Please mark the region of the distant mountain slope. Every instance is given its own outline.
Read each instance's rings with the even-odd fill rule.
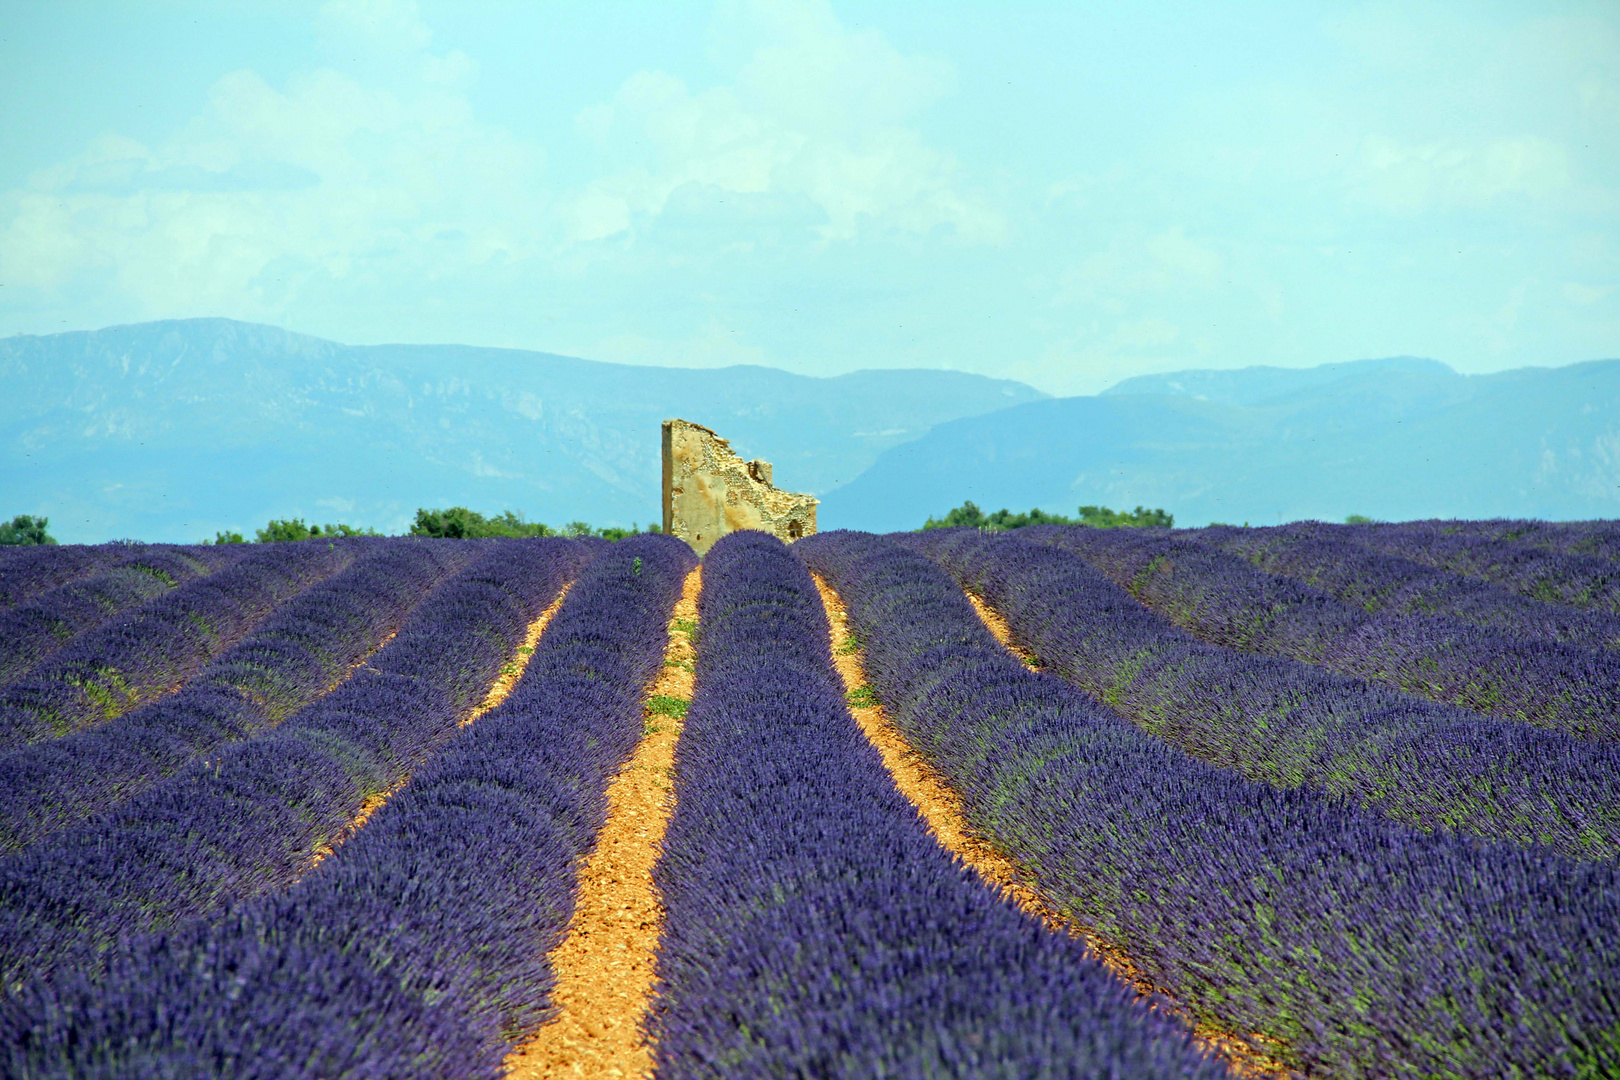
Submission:
[[[269,327],[217,319],[199,319],[0,340],[0,513],[49,513],[53,533],[63,540],[142,539],[194,540],[226,527],[246,528],[284,514],[400,529],[417,506],[463,504],[486,510],[513,508],[554,524],[579,517],[603,524],[654,520],[659,512],[659,421],[674,415],[712,426],[745,455],[770,459],[782,486],[820,494],[858,475],[885,450],[924,434],[932,424],[1038,399],[1043,395],[1023,384],[942,370],[866,371],[823,380],[760,367],[692,370],[606,364],[539,353],[458,346],[346,346]]]
[[[1410,392],[1424,388],[1443,393],[1443,387],[1458,387],[1465,380],[1448,366],[1436,360],[1411,357],[1396,357],[1324,364],[1300,369],[1260,366],[1222,370],[1193,370],[1132,377],[1104,390],[1100,396],[1132,394],[1157,394],[1190,397],[1228,405],[1255,406],[1305,395],[1318,394],[1332,386],[1369,386],[1368,376],[1379,376],[1379,383],[1393,379]]]
[[[996,413],[942,424],[921,439],[885,452],[867,473],[828,496],[821,513],[821,527],[909,528],[970,498],[986,509],[1039,507],[1072,513],[1079,504],[1164,507],[1187,525],[1217,521],[1265,523],[1308,517],[1339,519],[1352,512],[1392,519],[1443,516],[1620,517],[1620,360],[1595,361],[1556,369],[1523,369],[1486,376],[1463,377],[1434,362],[1399,358],[1289,372],[1260,368],[1231,372],[1188,372],[1129,380],[1101,396],[1038,401]]]

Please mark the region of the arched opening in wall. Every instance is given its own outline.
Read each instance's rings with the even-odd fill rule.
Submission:
[[[787,528],[787,532],[789,540],[801,538],[803,535],[803,528],[801,522],[796,519],[790,519]]]

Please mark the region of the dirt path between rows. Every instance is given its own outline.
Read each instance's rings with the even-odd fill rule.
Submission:
[[[701,570],[689,573],[670,622],[663,669],[649,692],[643,736],[634,753],[607,789],[608,813],[594,849],[579,873],[579,895],[567,935],[548,957],[558,980],[554,996],[560,1014],[506,1059],[509,1080],[652,1077],[652,1048],[642,1039],[641,1024],[652,995],[663,907],[652,881],[652,871],[675,800],[671,776],[684,706],[692,697],[695,653],[690,636],[696,624]]]
[[[457,726],[466,727],[505,701],[523,674],[545,629],[563,603],[572,583],[564,587],[557,597],[528,627],[522,641],[507,664],[503,666],[484,698]],[[365,825],[371,817],[409,782],[408,774],[384,791],[368,797],[339,835],[316,849],[300,876],[306,876]],[[348,673],[358,669],[359,664]],[[390,634],[387,641],[396,635]]]
[[[863,731],[878,750],[897,787],[921,813],[936,839],[1007,899],[1054,929],[1080,939],[1115,975],[1131,985],[1142,996],[1157,994],[1169,1001],[1175,1014],[1192,1029],[1195,1038],[1206,1050],[1223,1061],[1235,1076],[1260,1080],[1297,1080],[1299,1075],[1244,1039],[1193,1020],[1168,992],[1155,986],[1125,953],[1107,944],[1089,929],[1074,922],[1027,884],[1017,864],[971,833],[966,826],[960,796],[911,747],[878,704],[861,707],[852,703],[849,708]],[[820,575],[814,575],[830,624],[834,664],[853,701],[871,700],[864,668],[863,653],[849,631],[847,611],[837,595]],[[978,614],[999,641],[1032,668],[1032,658],[1014,645],[1006,621],[971,593],[967,594]]]

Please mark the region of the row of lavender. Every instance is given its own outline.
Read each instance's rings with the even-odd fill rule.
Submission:
[[[1496,521],[1420,521],[1388,524],[1336,525],[1312,522],[1288,527],[1297,530],[1305,527],[1313,535],[1351,541],[1369,548],[1486,581],[1532,598],[1620,615],[1620,523],[1609,521],[1569,523],[1500,520]]]
[[[869,678],[914,747],[958,788],[971,826],[1024,866],[1045,895],[1134,957],[1154,981],[1227,1030],[1260,1033],[1301,1066],[1343,1076],[1605,1076],[1620,1069],[1620,998],[1620,871],[1611,863],[1572,860],[1544,848],[1491,845],[1447,831],[1425,833],[1308,789],[1281,790],[1203,762],[1137,727],[1057,678],[1028,670],[991,637],[954,581],[928,560],[882,539],[825,532],[794,547],[838,589],[865,644]]]
[[[277,544],[242,557],[214,573],[199,577],[77,636],[29,671],[26,677],[0,689],[0,751],[53,738],[115,718],[176,688],[260,623],[280,603],[347,566],[368,544],[349,541],[337,544]]]
[[[1012,1076],[1214,1077],[1225,1070],[1196,1051],[1186,1033],[1132,995],[1073,939],[1050,931],[996,896],[934,841],[850,716],[830,660],[827,621],[811,576],[778,540],[756,532],[726,536],[708,552],[700,611],[697,687],[677,752],[675,810],[655,874],[668,910],[658,961],[660,992],[650,1026],[660,1078]]]
[[[360,976],[376,975],[372,967],[360,967],[353,970],[340,963],[331,968],[325,968],[311,976],[314,980],[302,985],[305,990],[305,996],[284,996],[280,999],[270,999],[271,1013],[278,1009],[283,1009],[279,1023],[287,1023],[293,1014],[301,1018],[300,1023],[313,1023],[315,1017],[327,1017],[321,1022],[329,1022],[330,1018],[351,1016],[342,1010],[348,1008],[347,1004],[333,1004],[338,998],[348,993],[348,988],[341,994],[334,992],[341,986],[352,989],[355,984],[366,984],[366,986],[376,986],[377,997],[370,1006],[374,1013],[381,1008],[379,1015],[383,1015],[396,1023],[415,1015],[411,1010],[430,1010],[437,1006],[433,1003],[439,988],[439,983],[434,983],[425,991],[419,986],[413,986],[410,982],[410,978],[415,978],[409,970],[402,973],[405,977],[398,987],[390,978],[384,978],[380,981],[374,980],[368,981]],[[29,1061],[42,1061],[42,1059],[51,1059],[59,1063],[67,1059],[52,1059],[51,1055],[63,1049],[58,1046],[57,1051],[50,1051],[44,1047],[50,1042],[50,1038],[55,1038],[62,1043],[70,1043],[77,1048],[70,1054],[85,1054],[94,1050],[94,1054],[112,1054],[112,1057],[107,1057],[107,1061],[114,1063],[108,1069],[115,1074],[127,1071],[131,1061],[128,1054],[133,1043],[127,1038],[120,1037],[107,1043],[97,1043],[96,1038],[87,1041],[82,1039],[83,1031],[83,1025],[73,1027],[79,1020],[63,1020],[63,1017],[70,1017],[77,1014],[81,1018],[88,1013],[80,1014],[70,1009],[67,1013],[60,1010],[67,1003],[61,999],[57,999],[56,1005],[49,1008],[50,994],[56,993],[47,986],[36,984],[29,993],[45,994],[45,1006],[40,1006],[36,1000],[36,1009],[30,1014],[27,1009],[21,1014],[16,1015],[31,1015],[35,1018],[28,1023],[37,1023],[40,1015],[51,1015],[54,1008],[58,1019],[57,1035],[53,1036],[37,1043],[28,1043],[32,1048],[29,1054],[37,1054],[33,1057],[29,1057]],[[361,1061],[361,1065],[358,1065],[356,1075],[361,1074],[369,1069],[369,1065],[363,1063],[371,1061],[371,1057],[364,1057],[364,1054],[370,1054],[374,1051],[383,1053],[382,1061],[400,1061],[386,1055],[392,1052],[402,1052],[408,1056],[414,1052],[420,1051],[421,1047],[413,1043],[403,1049],[396,1045],[394,1049],[388,1049],[383,1045],[398,1032],[391,1028],[377,1028],[369,1038],[369,1042],[363,1040],[357,1047],[355,1041],[339,1036],[333,1036],[312,1042],[307,1040],[302,1043],[292,1043],[298,1046],[318,1046],[323,1049],[317,1054],[311,1054],[305,1063],[314,1074],[334,1074],[340,1070],[330,1069],[330,1055],[335,1054],[346,1059],[353,1059],[357,1051],[362,1056],[355,1061]],[[801,1049],[812,1048],[813,1041],[821,1036],[825,1036],[828,1031],[841,1031],[841,1038],[847,1041],[847,1037],[852,1030],[859,1035],[859,1028],[847,1027],[848,1017],[840,1012],[848,1005],[845,997],[831,996],[826,996],[820,998],[820,1004],[827,1008],[820,1014],[815,1014],[816,1018],[805,1025],[801,1025],[798,1031],[790,1030],[792,1024],[782,1029],[782,1033],[790,1038],[788,1043]],[[308,931],[305,937],[292,942],[289,947],[293,947],[292,954],[277,954],[271,958],[275,963],[270,963],[263,954],[256,953],[247,966],[264,976],[264,983],[267,987],[276,980],[287,980],[293,972],[293,968],[287,965],[293,961],[288,959],[288,955],[292,955],[293,960],[300,960],[313,955],[311,943],[315,938],[319,938],[319,934],[314,931]],[[288,1067],[277,1067],[266,1071],[272,1074],[298,1075],[298,1070],[290,1068],[285,1059],[276,1059],[275,1052],[279,1048],[283,1048],[284,1044],[274,1040],[270,1041],[263,1040],[267,1031],[285,1031],[285,1028],[265,1027],[254,1027],[254,1022],[250,1022],[245,1026],[248,1033],[232,1044],[233,1048],[231,1052],[238,1052],[254,1059],[264,1059],[264,1061],[279,1061]],[[228,985],[233,978],[240,978],[243,968],[233,966],[241,959],[229,949],[220,950],[219,943],[213,938],[207,938],[207,942],[197,938],[190,946],[186,946],[190,951],[191,960],[206,959],[210,957],[218,957],[226,966],[208,977],[214,980],[207,984],[206,988],[218,989]],[[492,1054],[496,1054],[499,1046],[488,1038],[488,1029],[482,1035],[478,1035],[470,1044],[465,1038],[457,1044],[454,1040],[446,1041],[440,1040],[435,1043],[444,1046],[450,1046],[450,1054],[454,1057],[455,1052],[466,1051],[474,1056],[466,1060],[472,1062],[474,1057],[480,1061],[488,1062]],[[1576,1030],[1571,1049],[1566,1056],[1557,1060],[1561,1064],[1576,1063],[1570,1067],[1579,1067],[1583,1061],[1595,1072],[1602,1067],[1602,1046],[1587,1046],[1581,1042],[1581,1031]],[[740,1028],[726,1028],[710,1028],[704,1033],[698,1033],[697,1041],[687,1043],[687,1049],[697,1048],[699,1052],[705,1045],[702,1040],[721,1040],[722,1044],[728,1037],[735,1041],[735,1036],[739,1035]],[[453,993],[450,999],[452,1006],[448,1015],[456,1015],[464,1018],[470,1009],[472,1015],[489,1015],[489,1007],[472,1004],[454,1004],[460,1000]],[[936,994],[928,1003],[928,1008],[936,1011],[928,1013],[926,1009],[918,1015],[927,1015],[931,1018],[935,1018],[941,1006],[949,1006],[954,1000],[950,993]],[[169,975],[177,977],[184,974],[186,978],[196,978],[196,972],[203,972],[206,965],[199,967],[198,963],[191,963],[190,967],[184,963],[177,963]],[[78,1004],[81,1009],[89,1009],[89,1002],[102,1000],[102,990],[81,987],[76,993],[82,994]],[[92,1071],[83,1065],[88,1060],[81,1057],[73,1057],[72,1061],[77,1062],[70,1071],[80,1075],[88,1075]],[[497,997],[502,997],[502,992],[488,984],[488,968],[485,969],[484,993]],[[799,981],[792,981],[795,989],[799,988],[808,976],[804,974],[811,968],[793,968],[799,977]],[[866,1061],[857,1054],[854,1058],[848,1057],[841,1058],[842,1064],[859,1069],[859,1061]],[[748,941],[746,933],[739,940],[745,955],[752,955],[747,953],[748,947],[758,946],[758,942]],[[125,1047],[125,1057],[118,1059],[117,1052],[110,1051],[106,1048],[114,1044]],[[671,1032],[671,1047],[680,1049],[679,1033]],[[781,1001],[773,1001],[769,998],[764,1007],[774,1013],[774,1009],[781,1005]],[[825,625],[820,629],[821,637],[821,653],[825,654]],[[262,938],[261,932],[264,927],[264,923],[255,923],[252,936],[257,933]],[[760,639],[760,635],[753,635],[753,638],[745,638],[750,644],[750,649]],[[160,1001],[159,997],[146,997],[147,1006],[151,1006],[155,1002]],[[153,1027],[144,1037],[149,1041],[153,1038],[167,1038],[167,1036],[152,1036]],[[969,1047],[969,1057],[957,1057],[956,1062],[972,1061],[971,1052]],[[755,1028],[766,1019],[762,1011],[760,1016],[755,1021]],[[465,1024],[461,1030],[478,1030],[478,1023],[473,1023],[469,1029]],[[923,1043],[923,1053],[931,1052],[937,1048],[928,1049],[927,1039]],[[1515,1034],[1522,1040],[1529,1038],[1523,1030]],[[364,932],[356,928],[356,934],[360,934],[362,941],[370,941],[363,936]],[[830,957],[834,960],[838,959],[835,949],[833,954],[827,954],[823,959]],[[599,790],[599,786],[593,787],[586,785],[581,790]],[[596,830],[592,828],[579,833],[583,836]],[[953,1044],[955,1052],[962,1052],[962,1048],[957,1044]],[[947,1008],[943,1015],[958,1015]],[[697,1057],[688,1055],[687,1062],[697,1061]],[[428,1023],[428,1030],[438,1030],[434,1027],[434,1023]],[[192,971],[194,975],[186,975],[181,968]],[[420,866],[416,866],[411,873],[420,873]],[[143,1021],[151,1027],[151,1016]],[[443,1057],[435,1061],[450,1061],[450,1057]],[[345,852],[359,849],[353,846],[349,848],[345,848]],[[699,914],[704,916],[713,915],[713,908],[709,908],[708,915]],[[815,965],[815,970],[820,970],[826,965]],[[445,1038],[449,1035],[449,1028],[444,1028]],[[238,1065],[246,1057],[237,1057]],[[439,1074],[447,1075],[444,1069],[439,1069]],[[484,1075],[474,1071],[467,1075]],[[731,735],[737,735],[737,730],[731,729]],[[348,1023],[346,1019],[347,1027],[354,1028],[353,1023]],[[455,1046],[460,1046],[463,1051],[455,1051]],[[834,972],[839,972],[835,962],[833,968]],[[40,1014],[39,1007],[44,1007],[44,1014]],[[522,1009],[517,1009],[517,1013],[512,1015],[522,1014]],[[361,837],[367,836],[368,832],[361,832]],[[219,1061],[219,1057],[215,1056],[211,1061]],[[66,1028],[60,1027],[60,1023],[66,1023]],[[215,1033],[215,1046],[217,1046],[217,1033]],[[635,565],[640,568],[640,558]],[[405,954],[410,954],[410,949],[405,949]],[[1537,1035],[1536,1031],[1531,1031],[1531,1036]],[[138,1026],[140,1020],[132,1020]],[[825,1059],[813,1059],[813,1061],[825,1061]],[[478,1069],[484,1069],[484,1065],[478,1065]],[[319,873],[310,880],[318,879]],[[530,1016],[536,1015],[532,1008]],[[483,1009],[483,1014],[478,1013],[478,1009]],[[238,944],[247,940],[245,936]],[[510,1017],[506,1017],[510,1028]],[[1576,971],[1576,978],[1582,974]],[[676,986],[676,983],[669,983],[669,986]],[[711,563],[711,568],[719,569]],[[441,809],[433,813],[443,813]],[[669,1067],[679,1067],[679,1065],[669,1065]],[[232,1073],[234,1069],[224,1069]],[[405,1030],[411,1027],[406,1023]],[[778,698],[778,707],[782,700]],[[94,1049],[97,1045],[103,1049]],[[761,1061],[756,1057],[752,1061]],[[50,1075],[48,1071],[41,1075]],[[710,917],[710,924],[715,921]],[[1612,956],[1612,949],[1607,955]],[[428,1069],[429,1075],[434,1070]],[[165,983],[159,982],[167,986],[171,983]],[[390,1070],[383,1069],[391,1075]],[[708,610],[705,611],[706,617],[708,617]],[[847,715],[843,720],[847,723]],[[257,1044],[250,1040],[258,1040]],[[809,546],[805,551],[811,551]],[[479,949],[485,946],[475,946]],[[1585,974],[1591,976],[1591,971]],[[794,1038],[800,1041],[794,1043]],[[416,1050],[410,1047],[416,1045]],[[326,1053],[326,1058],[320,1055]],[[308,934],[315,934],[313,938]],[[1603,967],[1601,963],[1596,967]],[[395,1008],[395,1012],[388,1011]],[[443,916],[434,916],[435,919]],[[480,939],[481,942],[489,939]],[[532,873],[529,878],[534,878]],[[910,982],[905,984],[910,987]],[[381,1001],[383,1006],[378,1006]],[[845,1027],[840,1027],[843,1022]],[[254,1036],[254,1031],[259,1034]],[[1602,976],[1601,972],[1596,976]],[[927,1057],[922,1061],[928,1061]],[[1582,1057],[1583,1051],[1586,1056]]]
[[[1458,535],[1473,539],[1512,544],[1566,554],[1591,555],[1620,561],[1620,520],[1600,519],[1581,521],[1551,521],[1535,519],[1432,520],[1402,523],[1403,528],[1407,527],[1440,536]]]
[[[666,619],[694,558],[684,543],[643,535],[599,551],[544,634],[526,673],[506,702],[457,734],[351,840],[294,887],[167,933],[124,939],[98,979],[73,973],[23,986],[0,1009],[6,1074],[22,1077],[226,1076],[243,1078],[356,1077],[497,1077],[505,1054],[549,1014],[552,976],[543,959],[571,918],[576,867],[604,818],[606,783],[642,734],[641,698],[661,659]],[[574,557],[580,546],[544,540],[535,550]]]
[[[590,555],[585,547],[567,540],[479,542],[479,559],[418,606],[396,637],[338,686],[270,729],[207,753],[103,816],[56,833],[0,863],[0,978],[8,985],[72,970],[96,972],[119,935],[155,930],[216,911],[226,904],[283,889],[303,874],[322,850],[340,837],[368,798],[386,791],[412,773],[477,705],[534,620]]]
[[[12,1073],[20,1076],[207,1075],[258,1076],[499,1076],[501,1055],[546,1014],[550,975],[541,959],[568,920],[574,866],[601,822],[603,786],[639,734],[640,695],[658,663],[664,618],[692,557],[683,544],[646,536],[601,554],[562,610],[514,696],[434,758],[374,820],[300,885],[163,933],[120,937],[103,972],[82,965],[21,983],[0,1011]],[[662,1058],[665,1075],[744,1075],[776,1055],[829,1075],[1015,1072],[1030,1075],[1222,1075],[1179,1030],[1116,983],[1069,938],[1053,935],[997,900],[935,846],[849,718],[828,660],[826,624],[809,577],[775,540],[741,538],[713,555],[700,669],[713,692],[693,709],[698,728],[685,753],[738,766],[713,778],[700,766],[681,785],[692,804],[670,852],[668,893],[685,917],[686,938],[666,948],[664,989]],[[691,953],[730,931],[732,954],[762,950],[776,990],[793,995],[793,1022],[772,1031],[781,994],[692,995],[690,981],[710,973]],[[728,890],[745,881],[755,897],[794,895],[770,917],[750,922],[751,899]],[[753,853],[735,847],[739,796],[761,823]],[[716,1059],[707,1039],[769,1051]],[[782,829],[770,806],[786,797],[799,827]],[[714,921],[717,904],[746,926]],[[804,703],[797,714],[780,712],[786,699]],[[785,749],[793,771],[775,768]]]
[[[1433,566],[1358,543],[1353,530],[1307,522],[1262,529],[1241,529],[1219,525],[1175,534],[1179,537],[1238,555],[1265,572],[1298,580],[1368,612],[1439,616],[1525,638],[1547,641],[1590,650],[1620,649],[1620,615],[1533,598],[1491,582]],[[1386,537],[1401,530],[1393,526],[1380,530]]]
[[[1167,530],[1097,529],[1039,526],[1025,531],[1028,538],[1074,551],[1149,606],[1205,640],[1219,644],[1303,661],[1487,714],[1593,739],[1620,740],[1620,651],[1590,649],[1521,637],[1442,616],[1392,611],[1375,614],[1295,579],[1262,572],[1243,558]]]
[[[243,553],[230,547],[202,546],[188,549],[163,546],[125,548],[127,555],[91,576],[69,581],[0,612],[0,686],[15,680],[73,638],[177,586],[227,565]]]
[[[104,813],[216,748],[264,732],[327,692],[399,628],[405,616],[451,572],[463,568],[479,549],[455,541],[413,541],[375,545],[340,572],[280,605],[254,632],[221,655],[174,694],[99,725],[0,756],[0,851],[16,850],[95,813]]]
[[[895,538],[933,559],[1006,618],[1017,640],[1050,668],[1147,731],[1202,759],[1278,788],[1306,787],[1339,796],[1421,829],[1453,828],[1493,841],[1546,845],[1572,857],[1612,860],[1620,856],[1620,747],[1468,712],[1289,660],[1206,645],[1143,606],[1073,553],[1024,539],[1019,532],[995,535],[969,530],[935,530]]]
[[[102,545],[67,545],[0,547],[0,611],[33,598],[63,584],[89,576],[119,564],[135,552],[145,549],[146,545],[116,542]],[[232,548],[215,550],[228,557]],[[197,548],[182,549],[195,554]]]

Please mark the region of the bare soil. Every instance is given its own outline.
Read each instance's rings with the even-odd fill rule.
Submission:
[[[1043,921],[1049,928],[1082,940],[1113,974],[1132,986],[1141,998],[1156,994],[1211,1055],[1220,1058],[1235,1076],[1268,1080],[1296,1080],[1299,1076],[1264,1049],[1264,1036],[1244,1036],[1195,1021],[1189,1011],[1164,989],[1156,986],[1126,954],[1068,916],[1027,883],[1027,874],[1013,861],[967,829],[959,794],[912,749],[879,704],[866,707],[850,706],[857,723],[880,753],[899,790],[914,804],[939,842],[1010,902]],[[848,692],[867,685],[862,651],[852,643],[846,609],[834,590],[818,575],[815,579],[829,618],[834,662]],[[1028,666],[1036,667],[1032,657],[1014,644],[1006,621],[974,594],[967,593],[977,612],[998,640]]]
[[[559,1015],[507,1058],[508,1076],[516,1080],[588,1077],[621,1078],[653,1076],[652,1052],[640,1028],[652,996],[656,954],[665,911],[652,881],[652,871],[675,799],[671,776],[681,719],[649,709],[644,713],[645,733],[632,756],[607,789],[608,814],[593,851],[579,872],[579,897],[565,939],[548,957],[558,979],[554,997]],[[696,624],[701,571],[695,569],[687,578],[670,622],[664,664],[648,695],[691,700],[695,653],[688,631]]]

